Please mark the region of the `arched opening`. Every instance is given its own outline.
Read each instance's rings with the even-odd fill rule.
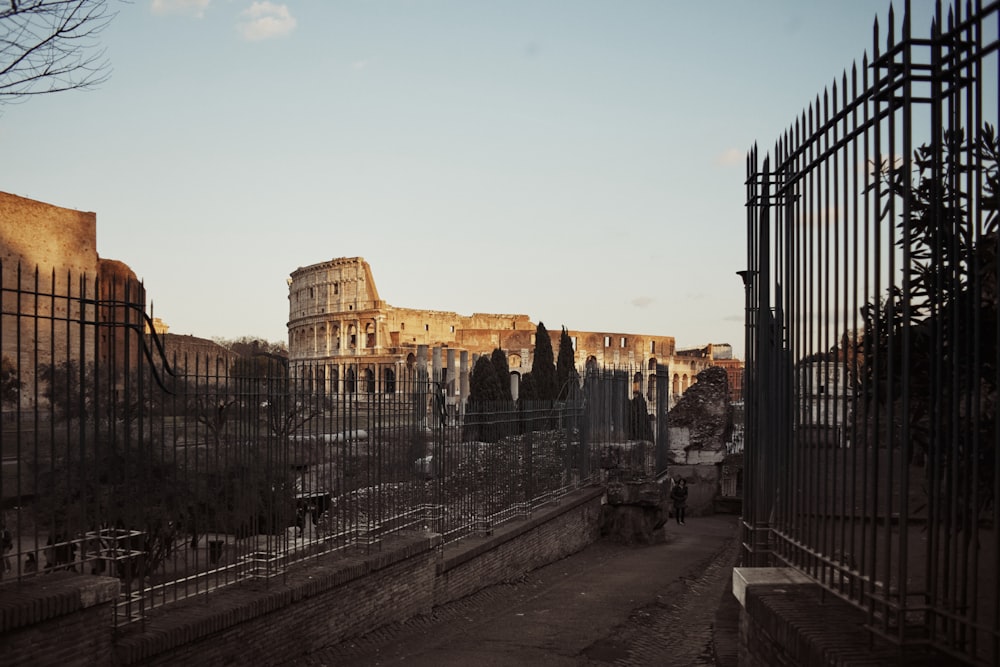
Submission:
[[[388,367],[383,370],[383,381],[384,393],[393,394],[396,392],[396,377],[394,369]]]
[[[354,368],[348,368],[346,372],[345,379],[345,394],[352,394],[356,393],[356,376]]]
[[[370,394],[375,393],[376,387],[374,371],[370,368],[366,368],[363,372],[365,391]]]

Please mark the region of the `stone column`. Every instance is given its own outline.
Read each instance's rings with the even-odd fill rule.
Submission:
[[[416,385],[413,392],[414,400],[414,412],[418,422],[418,426],[422,429],[427,427],[427,407],[428,361],[428,345],[418,345],[416,357]]]
[[[452,348],[448,348],[446,352],[447,357],[446,388],[446,404],[449,416],[453,416],[457,414],[457,410],[454,409],[458,399],[459,387],[459,381],[457,367],[456,350]]]
[[[460,350],[459,388],[458,411],[460,418],[464,417],[464,412],[470,391],[469,368],[469,354],[468,350]]]
[[[436,346],[432,349],[432,357],[431,378],[435,385],[439,384],[442,380],[442,351],[440,347]]]

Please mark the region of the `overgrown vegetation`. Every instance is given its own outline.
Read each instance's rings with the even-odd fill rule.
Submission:
[[[942,503],[953,503],[965,522],[990,506],[994,493],[994,473],[997,420],[998,212],[1000,144],[994,128],[988,124],[974,137],[959,131],[946,131],[935,145],[923,145],[914,152],[915,180],[901,168],[883,168],[883,182],[890,193],[908,205],[908,213],[898,223],[897,243],[906,258],[903,285],[896,285],[877,303],[868,303],[862,310],[864,330],[860,340],[844,341],[861,347],[853,357],[861,359],[858,389],[863,402],[856,411],[859,427],[871,439],[908,450],[911,461],[929,460],[928,484],[937,486]],[[974,206],[981,215],[970,216]],[[890,210],[888,204],[882,213],[885,218]],[[895,438],[888,442],[891,427]],[[981,173],[981,182],[972,178]]]

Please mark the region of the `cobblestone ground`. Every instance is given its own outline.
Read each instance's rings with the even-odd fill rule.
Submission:
[[[737,555],[735,520],[716,524],[726,531],[709,540],[684,534],[675,545],[636,548],[601,541],[573,556],[529,573],[516,582],[492,586],[466,598],[434,609],[431,613],[383,627],[364,636],[325,648],[288,665],[320,667],[403,664],[410,665],[524,665],[587,666],[602,665],[735,667],[735,636],[713,641],[720,610],[734,602],[726,591]],[[606,584],[625,604],[617,620],[600,627],[584,627],[584,640],[580,640],[581,627],[567,616],[578,615],[593,625],[593,615],[576,603],[577,596],[588,596],[589,583],[608,579],[607,571],[624,563],[636,570],[627,582]],[[677,576],[658,578],[655,589],[636,593],[627,589],[643,587],[643,569],[660,568],[665,557],[684,561],[677,564]],[[517,625],[520,620],[528,621],[522,628]],[[638,605],[627,606],[633,598]]]
[[[732,568],[737,559],[738,541],[733,537],[716,556],[696,567],[696,574],[682,577],[659,595],[654,603],[634,610],[626,623],[612,631],[607,638],[596,643],[585,652],[592,662],[606,662],[602,657],[603,651],[610,649],[619,653],[610,664],[626,666],[678,665],[685,666],[736,667],[737,623],[728,623],[722,631],[726,636],[719,636],[719,616],[730,610],[720,610],[721,604],[730,607],[740,604],[731,598]]]

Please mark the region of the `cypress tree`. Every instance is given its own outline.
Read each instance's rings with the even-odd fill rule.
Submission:
[[[538,400],[537,390],[532,373],[528,372],[522,376],[520,385],[519,396],[519,401],[531,401]]]
[[[556,383],[556,371],[551,339],[543,323],[539,322],[536,329],[534,352],[534,357],[531,372],[537,393],[537,399],[545,401],[552,401],[556,399],[558,391],[558,387]]]
[[[556,367],[556,375],[558,390],[558,400],[565,400],[573,396],[579,387],[579,377],[575,365],[575,353],[572,340],[566,328],[563,326],[559,344],[559,349]]]
[[[502,400],[501,388],[491,358],[484,355],[477,359],[470,377],[470,387],[469,402],[475,404]]]
[[[492,361],[489,357],[484,355],[478,358],[470,376],[470,391],[466,413],[464,437],[469,440],[481,440],[492,441],[501,435],[491,424],[493,420],[490,415],[496,408],[496,404],[501,398],[501,393]]]
[[[496,348],[492,353],[490,359],[493,365],[500,392],[500,400],[511,401],[512,397],[510,378],[510,372],[506,354],[500,348]]]

